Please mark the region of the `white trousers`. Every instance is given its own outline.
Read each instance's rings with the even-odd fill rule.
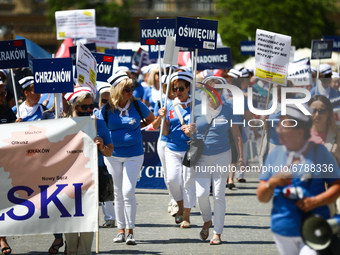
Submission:
[[[169,188],[167,182],[167,172],[166,167],[165,154],[166,142],[164,141],[158,141],[157,144],[157,150],[158,156],[159,156],[163,171],[164,175],[164,181],[168,190],[169,190]]]
[[[104,216],[104,220],[106,221],[111,220],[115,220],[115,211],[113,201],[107,201],[102,204],[102,209]]]
[[[167,182],[169,189],[170,193],[176,202],[183,200],[184,208],[192,208],[195,204],[196,200],[195,191],[195,175],[193,167],[190,168],[183,165],[182,163],[185,152],[173,151],[165,147],[165,154],[167,174]]]
[[[308,246],[304,243],[301,237],[288,237],[280,235],[273,233],[273,236],[278,250],[280,254],[281,255],[317,255],[317,252],[313,250]]]
[[[225,187],[228,176],[228,167],[231,163],[231,149],[229,151],[215,155],[202,155],[195,169],[196,175],[196,195],[198,199],[198,202],[201,213],[202,214],[203,222],[209,222],[212,218],[212,212],[209,198],[210,192],[210,185],[212,185],[214,206],[214,234],[222,234],[224,225],[226,204],[225,197]]]
[[[140,175],[140,170],[143,163],[144,155],[132,157],[118,157],[112,156],[107,158],[108,160],[107,168],[109,172],[113,177],[114,186],[115,208],[115,212],[117,225],[118,229],[133,229],[135,226],[135,222],[137,207],[135,192],[137,181]]]
[[[92,232],[83,232],[79,233],[65,233],[64,235],[66,239],[67,245],[67,249],[68,255],[92,255],[91,250],[93,239],[94,233]]]

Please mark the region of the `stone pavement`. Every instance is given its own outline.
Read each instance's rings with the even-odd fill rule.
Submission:
[[[250,254],[273,255],[278,254],[269,228],[270,218],[271,203],[265,204],[259,203],[256,197],[256,190],[258,182],[258,173],[246,173],[247,183],[236,183],[237,189],[232,190],[226,189],[226,197],[227,205],[224,230],[222,237],[223,244],[218,246],[211,246],[208,241],[202,242],[199,238],[199,233],[202,226],[202,220],[198,208],[193,208],[191,215],[191,229],[181,229],[175,224],[174,219],[167,212],[167,205],[169,201],[169,196],[165,190],[143,189],[137,189],[136,193],[138,206],[137,211],[136,227],[134,231],[137,242],[137,246],[129,246],[124,243],[116,244],[112,243],[112,239],[117,233],[117,228],[106,229],[100,228],[99,233],[99,254],[152,254],[156,255],[165,254],[223,254],[234,255]],[[35,235],[29,236],[7,237],[13,250],[13,254],[29,254],[33,255],[46,254],[53,240],[53,235]],[[100,207],[100,227],[104,221],[102,212]],[[93,254],[95,254],[95,240],[92,247]],[[64,249],[63,246],[58,254],[63,254]],[[208,240],[213,236],[211,230]]]

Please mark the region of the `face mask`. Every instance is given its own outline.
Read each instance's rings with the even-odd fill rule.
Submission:
[[[91,116],[92,114],[92,112],[78,112],[78,116],[80,117],[85,116]]]

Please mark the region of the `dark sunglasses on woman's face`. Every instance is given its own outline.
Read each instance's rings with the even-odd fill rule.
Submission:
[[[131,86],[133,87],[126,87],[125,86],[124,91],[128,93],[135,90],[135,86]]]
[[[314,108],[315,109],[311,109],[313,110],[313,114],[316,114],[317,112],[321,115],[323,115],[327,113],[327,109],[320,109],[322,108],[318,109]]]
[[[85,111],[89,108],[91,110],[93,110],[95,107],[95,105],[93,104],[88,105],[84,104],[83,105],[79,105],[80,108],[84,111]]]
[[[182,92],[186,89],[183,87],[174,87],[173,90],[173,92],[175,92],[179,90],[181,92]]]
[[[107,99],[103,99],[101,100],[102,104],[105,104],[109,101]]]

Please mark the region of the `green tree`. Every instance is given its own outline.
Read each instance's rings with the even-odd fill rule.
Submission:
[[[93,1],[83,0],[48,0],[48,19],[51,25],[55,25],[55,12],[58,11],[68,10],[85,9],[96,9],[96,25],[99,26],[115,27],[119,27],[119,41],[125,41],[136,40],[135,36],[137,27],[133,24],[133,20],[129,10],[131,5],[133,4],[133,1],[124,0],[122,4],[120,5],[114,2],[109,2],[102,0]]]
[[[311,47],[311,39],[319,39],[324,35],[335,35],[336,27],[334,22],[329,19],[336,11],[336,0],[283,0],[279,1],[265,0],[217,0],[218,19],[219,21],[218,29],[224,44],[231,47],[233,62],[244,61],[247,57],[240,54],[240,40],[248,40],[249,35],[255,41],[256,29],[261,29],[277,33],[288,35],[292,37],[292,43],[296,48]]]

